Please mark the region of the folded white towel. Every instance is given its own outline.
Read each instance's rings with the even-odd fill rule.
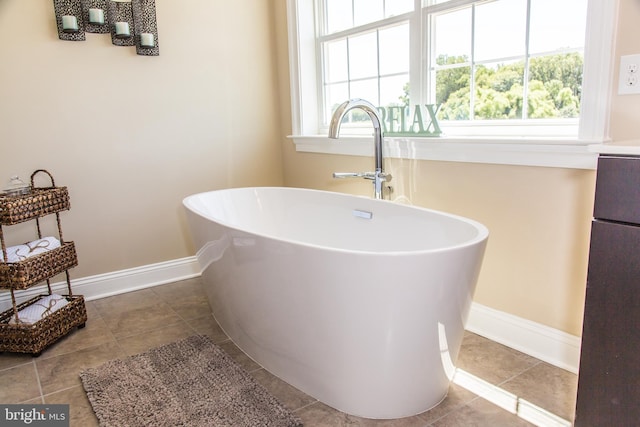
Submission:
[[[68,301],[63,296],[56,294],[52,294],[41,298],[37,301],[21,310],[18,311],[19,323],[22,324],[33,324],[68,304]],[[11,316],[10,324],[16,324],[15,316]]]
[[[59,240],[53,237],[44,237],[44,238],[36,240],[23,244],[10,247],[7,248],[7,258],[9,263],[13,263],[21,261],[29,257],[60,247],[61,245]],[[2,252],[0,249],[0,261],[4,263],[4,257]]]

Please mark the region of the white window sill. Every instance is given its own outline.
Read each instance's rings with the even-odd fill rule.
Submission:
[[[574,139],[546,138],[533,139],[527,138],[467,138],[449,137],[427,138],[413,137],[405,138],[384,137],[383,157],[392,158],[497,164],[582,169],[596,169],[597,161],[597,154],[588,150],[589,144],[605,142],[601,141],[585,142]],[[298,152],[302,152],[359,156],[373,156],[373,137],[344,136],[336,140],[320,135],[313,136],[290,136]]]

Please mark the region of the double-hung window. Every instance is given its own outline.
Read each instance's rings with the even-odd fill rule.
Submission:
[[[380,108],[387,131],[407,131],[416,133],[411,146],[447,143],[449,152],[458,143],[461,149],[483,150],[482,143],[510,143],[537,145],[551,145],[576,146],[607,139],[608,102],[612,65],[611,55],[617,0],[404,0],[289,0],[289,8],[294,136],[325,135],[333,110],[349,98],[364,98]],[[342,134],[365,135],[371,129],[366,115],[354,110],[344,121]],[[437,138],[423,138],[418,120],[429,122],[429,115],[424,113],[416,120],[415,111],[426,107],[434,114],[442,134]]]

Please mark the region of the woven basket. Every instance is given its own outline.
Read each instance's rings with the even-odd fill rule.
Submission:
[[[17,290],[26,289],[31,286],[63,272],[78,265],[77,256],[75,249],[74,242],[65,242],[58,248],[29,257],[24,260],[13,263],[8,263],[0,262],[0,288]]]
[[[67,299],[68,304],[33,324],[8,324],[14,314],[13,308],[0,313],[0,352],[8,352],[29,353],[37,356],[47,347],[65,335],[74,327],[82,328],[88,320],[83,295],[63,295]],[[17,306],[18,311],[36,302],[45,295],[40,295]]]
[[[13,196],[0,195],[0,223],[4,225],[12,225],[33,219],[42,216],[70,209],[70,203],[68,191],[66,187],[55,187],[55,183],[51,174],[47,171],[42,169],[34,171],[31,177],[31,188],[29,194]],[[34,188],[34,179],[35,175],[42,172],[47,174],[51,180],[51,187]]]

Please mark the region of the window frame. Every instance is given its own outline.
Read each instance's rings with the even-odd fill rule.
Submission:
[[[588,0],[580,122],[577,135],[541,136],[518,136],[516,132],[498,136],[480,133],[476,136],[450,135],[433,138],[423,137],[385,137],[384,156],[409,159],[454,161],[592,169],[596,168],[596,155],[587,149],[590,144],[609,142],[609,107],[613,84],[613,52],[619,0],[600,1]],[[345,136],[337,140],[331,140],[322,132],[319,120],[321,88],[316,79],[322,74],[322,65],[316,56],[318,45],[315,28],[322,23],[315,12],[314,0],[287,0],[292,119],[292,137],[297,151],[308,152],[364,156],[372,155],[373,149],[370,137]],[[411,34],[411,51],[420,50],[426,39],[423,34],[424,28],[417,20],[425,20],[425,9],[421,7],[421,13],[411,13],[410,26],[412,33],[419,30],[420,34]],[[427,64],[412,55],[410,79],[411,85],[424,83]],[[460,5],[469,4],[473,0],[451,0]],[[415,0],[416,7],[421,6],[421,0]]]

